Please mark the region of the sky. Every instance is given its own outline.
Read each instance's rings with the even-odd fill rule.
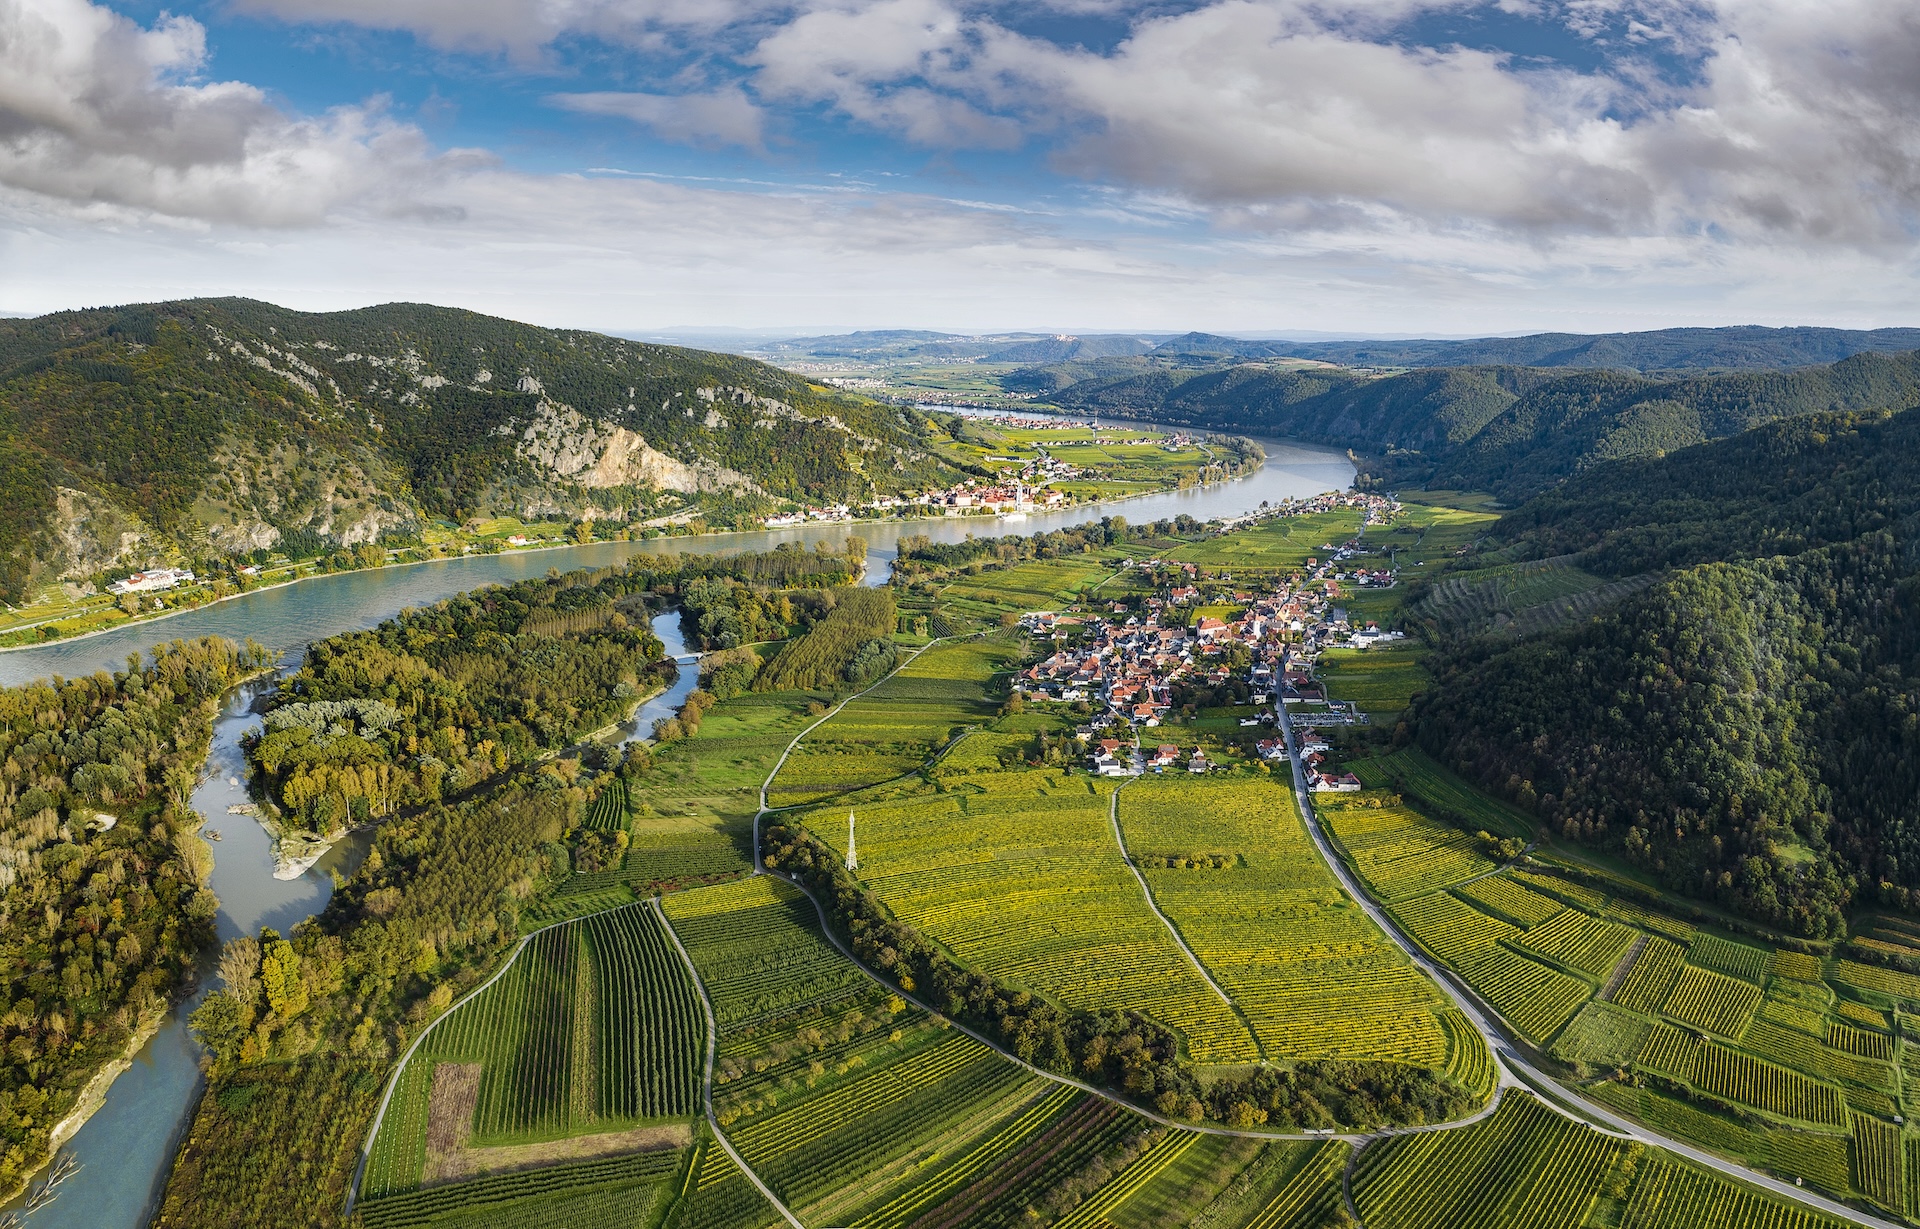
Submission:
[[[1864,0],[656,0],[0,0],[0,312],[17,314],[200,295],[248,295],[311,311],[406,299],[455,305],[537,323],[614,331],[897,328],[1460,335],[1758,323],[1868,327],[1920,322],[1920,5]]]

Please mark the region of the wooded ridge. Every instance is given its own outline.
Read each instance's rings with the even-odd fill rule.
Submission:
[[[92,576],[110,568],[243,553],[297,539],[313,549],[413,540],[428,517],[456,523],[497,514],[638,519],[701,503],[716,508],[771,509],[778,500],[829,502],[951,482],[960,472],[939,456],[934,428],[916,411],[837,394],[752,359],[645,344],[589,332],[544,329],[455,309],[407,304],[311,315],[243,299],[206,299],[71,312],[0,323],[0,596],[16,599],[31,578]]]

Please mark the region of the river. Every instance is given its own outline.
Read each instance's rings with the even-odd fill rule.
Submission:
[[[760,551],[784,542],[837,544],[853,533],[869,541],[866,584],[885,584],[900,536],[919,533],[946,542],[974,535],[1023,534],[1080,524],[1112,513],[1140,523],[1186,514],[1200,520],[1241,514],[1267,502],[1348,487],[1355,469],[1339,451],[1260,438],[1269,455],[1260,470],[1230,482],[1020,518],[971,517],[901,522],[813,524],[781,530],[717,534],[506,553],[319,577],[88,638],[0,653],[0,686],[57,674],[69,677],[123,667],[128,655],[163,641],[212,635],[255,640],[296,660],[308,641],[372,626],[406,608],[423,606],[463,590],[578,568],[607,566],[646,553]],[[67,1146],[83,1170],[61,1186],[55,1202],[24,1218],[30,1229],[140,1229],[148,1223],[175,1148],[192,1112],[199,1083],[199,1051],[183,1023],[200,998],[197,994],[178,1007],[110,1091],[104,1104]],[[227,808],[247,801],[240,737],[258,722],[251,709],[268,682],[240,688],[228,697],[215,727],[211,753],[192,802],[223,839],[216,844],[212,888],[223,904],[217,920],[220,941],[272,926],[283,933],[324,906],[332,891],[330,871],[349,873],[365,850],[365,837],[348,838],[296,880],[274,880],[271,842],[256,822]],[[669,654],[684,663],[674,686],[645,702],[622,730],[623,737],[645,736],[655,719],[675,712],[697,679],[675,612],[652,621]]]

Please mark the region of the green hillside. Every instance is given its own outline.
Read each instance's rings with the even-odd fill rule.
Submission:
[[[1223,366],[1146,356],[1022,369],[1004,378],[1009,391],[1034,393],[1069,411],[1125,415],[1153,421],[1295,437],[1351,448],[1365,456],[1368,477],[1380,484],[1490,490],[1515,503],[1601,462],[1661,454],[1734,434],[1774,420],[1822,412],[1900,410],[1920,402],[1920,352],[1897,355],[1859,354],[1834,364],[1791,371],[1753,371],[1659,379],[1615,370],[1564,371],[1510,366],[1428,368],[1382,377],[1340,370],[1301,371],[1254,362]]]
[[[1602,466],[1508,515],[1494,528],[1508,554],[1561,558],[1601,576],[1660,575],[1648,588],[1567,631],[1504,647],[1476,641],[1454,649],[1416,712],[1421,743],[1469,775],[1531,807],[1564,835],[1620,854],[1676,887],[1807,935],[1838,934],[1844,909],[1861,900],[1908,908],[1920,881],[1920,642],[1913,629],[1920,610],[1920,415],[1833,414],[1797,419],[1664,457]]]
[[[415,537],[428,517],[459,521],[498,514],[642,519],[692,507],[754,511],[784,500],[842,500],[953,479],[918,414],[830,393],[755,360],[530,326],[455,309],[408,304],[312,315],[241,299],[189,301],[72,312],[0,323],[0,596],[17,597],[30,582],[55,577],[83,579],[113,568],[247,552],[285,540],[315,549]]]

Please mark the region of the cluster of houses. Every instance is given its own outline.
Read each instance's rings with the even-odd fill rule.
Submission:
[[[1065,505],[1065,494],[1017,476],[1012,481],[984,486],[974,479],[944,490],[874,499],[858,505],[858,509],[881,516],[911,512],[955,516],[979,513],[1005,513],[1041,511]],[[769,516],[763,521],[767,528],[789,527],[811,522],[838,522],[855,520],[860,513],[852,504],[830,504]],[[1044,482],[1072,474],[1073,467],[1068,466],[1063,474],[1047,473],[1038,475]]]
[[[1089,760],[1097,773],[1114,777],[1179,769],[1199,774],[1213,767],[1203,748],[1163,742],[1149,752],[1119,738],[1099,736],[1123,720],[1136,729],[1159,727],[1171,708],[1175,686],[1185,680],[1204,686],[1226,682],[1239,669],[1254,694],[1274,699],[1272,709],[1241,721],[1244,727],[1286,722],[1289,706],[1315,705],[1309,720],[1318,726],[1364,721],[1354,706],[1331,702],[1312,665],[1321,649],[1335,646],[1364,648],[1405,638],[1372,622],[1354,628],[1335,602],[1342,584],[1392,585],[1394,576],[1388,571],[1335,572],[1340,552],[1329,546],[1329,557],[1310,559],[1306,578],[1262,594],[1246,591],[1202,593],[1197,567],[1145,559],[1126,565],[1150,570],[1173,569],[1174,578],[1162,597],[1148,598],[1137,608],[1115,601],[1103,612],[1029,612],[1019,621],[1031,634],[1054,637],[1054,651],[1015,675],[1014,690],[1030,699],[1096,703],[1103,710],[1079,735],[1089,743]],[[1311,727],[1302,730],[1301,753],[1310,788],[1324,793],[1361,790],[1358,778],[1332,770],[1329,744]],[[1257,739],[1255,749],[1263,760],[1284,761],[1289,756],[1283,735]],[[1178,609],[1207,603],[1230,605],[1238,612],[1227,618]],[[1362,498],[1392,506],[1378,496],[1321,496],[1320,503]]]
[[[125,578],[110,582],[107,587],[109,593],[117,596],[121,594],[155,592],[173,588],[177,585],[195,581],[195,572],[181,568],[158,568],[134,573]]]

